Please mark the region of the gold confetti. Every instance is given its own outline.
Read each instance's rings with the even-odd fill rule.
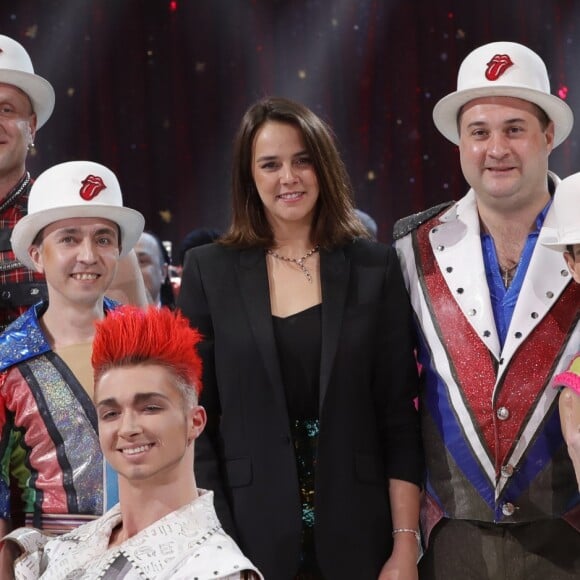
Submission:
[[[164,223],[170,223],[172,220],[172,214],[171,210],[167,209],[163,210],[158,211],[160,217]]]

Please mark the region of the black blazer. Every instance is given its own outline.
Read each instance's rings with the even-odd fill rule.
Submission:
[[[391,519],[388,495],[389,477],[420,483],[420,460],[419,426],[413,403],[417,385],[410,308],[395,251],[381,244],[357,240],[338,250],[320,253],[322,296],[322,338],[320,376],[320,429],[316,470],[315,533],[318,563],[326,579],[375,579],[392,550]],[[301,516],[296,465],[273,329],[264,249],[237,250],[213,244],[191,250],[187,253],[178,306],[205,338],[199,348],[204,362],[202,402],[210,417],[205,432],[196,442],[195,468],[198,486],[216,491],[216,507],[225,529],[237,539],[242,549],[269,580],[293,579],[299,563]]]

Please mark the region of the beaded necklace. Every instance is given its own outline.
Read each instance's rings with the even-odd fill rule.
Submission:
[[[305,261],[311,256],[319,250],[319,245],[317,245],[300,258],[291,258],[277,254],[274,250],[270,249],[267,250],[267,253],[277,259],[282,261],[294,263],[298,266],[305,275],[309,283],[312,283],[312,276],[310,272],[305,265]]]

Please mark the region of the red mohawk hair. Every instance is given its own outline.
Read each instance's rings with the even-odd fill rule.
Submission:
[[[146,310],[130,305],[123,305],[110,312],[102,321],[98,322],[93,344],[92,363],[94,371],[95,385],[105,371],[113,368],[143,364],[158,364],[167,368],[188,385],[199,395],[202,388],[201,378],[202,362],[196,348],[202,337],[198,331],[190,327],[186,318],[179,311],[173,312],[166,307],[158,308],[151,306]]]

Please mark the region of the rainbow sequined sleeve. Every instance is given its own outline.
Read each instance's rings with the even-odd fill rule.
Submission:
[[[13,441],[11,437],[11,429],[7,419],[6,407],[4,399],[4,387],[6,380],[6,372],[0,373],[0,519],[10,519],[10,461]]]

